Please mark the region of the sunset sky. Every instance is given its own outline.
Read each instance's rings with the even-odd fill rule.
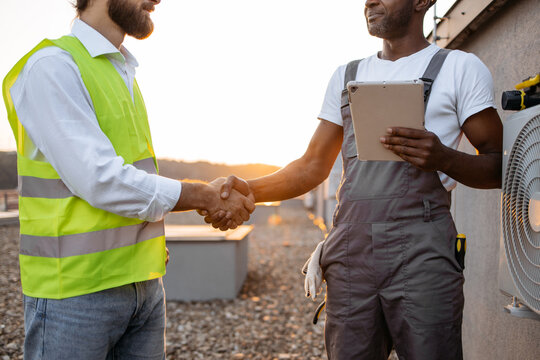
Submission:
[[[272,1],[230,0],[183,1],[163,0],[152,16],[156,29],[150,38],[140,41],[128,38],[124,44],[138,58],[137,78],[147,105],[155,149],[158,157],[191,161],[204,160],[227,164],[264,163],[282,166],[302,155],[318,123],[317,118],[328,81],[336,67],[353,59],[369,56],[379,50],[381,41],[368,35],[363,14],[364,0],[276,0]],[[0,0],[2,7],[0,14],[1,47],[0,72],[2,79],[16,61],[45,37],[56,38],[68,33],[75,13],[68,0]],[[3,104],[0,113],[0,150],[15,150],[15,144]],[[438,0],[437,14],[442,17],[454,0]],[[432,28],[432,10],[426,17],[426,35]]]

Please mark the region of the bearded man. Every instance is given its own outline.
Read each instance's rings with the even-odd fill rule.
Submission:
[[[303,194],[318,185],[327,177],[340,150],[343,161],[343,172],[332,228],[326,240],[318,246],[311,257],[306,278],[306,294],[313,297],[319,291],[323,274],[327,282],[325,338],[329,360],[385,360],[394,345],[400,360],[462,360],[461,329],[463,306],[463,268],[454,253],[457,233],[450,212],[450,192],[458,182],[477,188],[496,188],[501,184],[502,125],[494,106],[492,77],[488,69],[476,56],[459,51],[446,51],[427,41],[423,33],[423,17],[435,0],[365,0],[365,16],[369,33],[382,39],[382,51],[367,58],[338,67],[329,83],[319,118],[320,123],[304,155],[272,175],[247,181],[257,202],[283,200]],[[426,131],[397,127],[390,128],[380,139],[382,145],[406,161],[359,161],[357,154],[346,85],[350,81],[391,81],[424,79]],[[479,153],[471,155],[456,150],[463,133]],[[231,176],[222,191],[246,182]],[[219,227],[223,224],[220,219],[209,216],[206,220]],[[385,99],[391,107],[392,99]]]
[[[227,216],[233,228],[248,219],[255,206],[252,201],[237,192],[232,193],[232,201],[220,199],[219,182],[210,184],[174,180],[159,176],[143,98],[134,77],[137,61],[122,44],[126,34],[142,39],[151,35],[153,25],[150,15],[160,0],[78,0],[75,5],[78,15],[72,27],[72,34],[55,40],[44,40],[18,62],[4,79],[3,90],[9,120],[17,142],[20,203],[20,263],[25,315],[24,359],[165,359],[165,300],[162,279],[168,257],[165,246],[163,215],[172,210],[202,209],[218,216]]]

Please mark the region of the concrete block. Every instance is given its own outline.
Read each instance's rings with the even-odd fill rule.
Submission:
[[[0,226],[15,225],[19,224],[19,212],[17,211],[0,211]]]
[[[240,290],[247,275],[248,247],[248,236],[254,226],[244,225],[236,229],[222,232],[207,225],[166,225],[165,230],[167,246],[170,252],[170,259],[164,281],[167,300],[188,301],[201,301],[215,299],[234,299]]]

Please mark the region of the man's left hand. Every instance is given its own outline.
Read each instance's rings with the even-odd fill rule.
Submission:
[[[428,131],[409,128],[397,127],[387,128],[388,135],[381,137],[380,140],[384,147],[392,151],[403,159],[418,168],[425,171],[444,171],[444,166],[448,148],[442,144],[438,137],[433,133]]]

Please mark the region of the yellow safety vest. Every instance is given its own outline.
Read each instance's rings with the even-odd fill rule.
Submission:
[[[150,223],[137,219],[124,217],[93,207],[87,202],[71,193],[49,162],[30,159],[25,151],[24,145],[28,135],[18,118],[9,91],[31,55],[37,51],[48,46],[57,46],[71,54],[80,71],[84,83],[92,100],[99,126],[111,142],[117,154],[123,158],[126,164],[131,164],[150,173],[157,174],[157,163],[153,149],[145,105],[136,81],[133,100],[122,78],[105,56],[92,57],[77,37],[65,36],[56,40],[45,39],[19,61],[7,75],[3,83],[3,94],[10,124],[16,139],[19,182],[20,251],[19,257],[23,292],[27,296],[58,299],[86,294],[135,282],[158,278],[165,274],[165,243],[163,222]]]

